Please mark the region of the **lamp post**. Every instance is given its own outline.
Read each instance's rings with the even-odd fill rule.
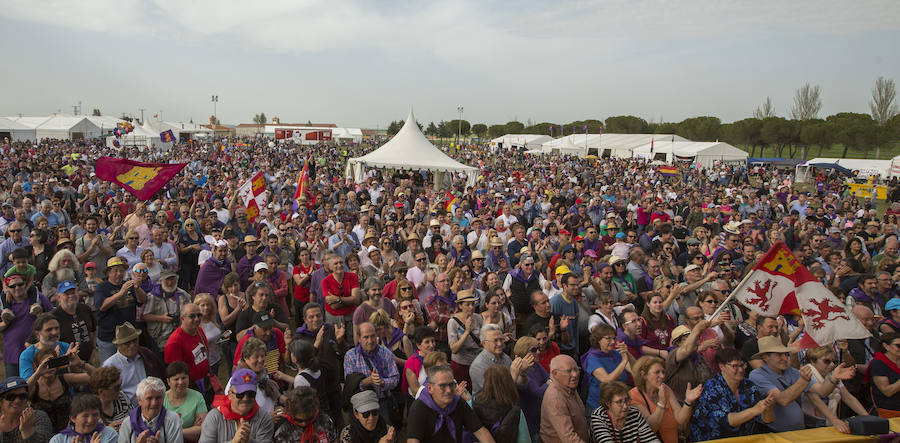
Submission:
[[[211,95],[211,100],[214,106],[214,111],[213,120],[211,123],[212,128],[213,132],[213,137],[214,139],[216,134],[217,118],[217,111],[216,113],[217,103],[219,98],[218,95]]]
[[[458,124],[458,132],[456,144],[456,151],[458,154],[459,150],[459,144],[461,137],[461,119],[464,109],[462,106],[458,106],[457,109],[459,115]]]

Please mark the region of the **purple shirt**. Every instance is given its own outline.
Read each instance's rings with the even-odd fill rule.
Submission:
[[[4,332],[3,343],[4,347],[3,358],[4,363],[15,364],[19,364],[19,356],[25,349],[25,340],[31,335],[36,317],[30,314],[30,307],[34,303],[35,297],[31,295],[21,302],[17,302],[11,299],[11,296],[3,295],[5,307],[11,309],[15,317]],[[42,294],[38,294],[37,301],[42,307],[44,312],[50,312],[53,308],[48,299]],[[7,300],[10,304],[5,304]]]
[[[225,276],[231,269],[230,263],[227,258],[221,263],[213,257],[209,257],[204,263],[199,270],[194,290],[194,294],[207,293],[214,296],[218,294],[223,282]]]

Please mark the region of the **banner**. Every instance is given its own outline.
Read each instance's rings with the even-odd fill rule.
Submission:
[[[100,157],[95,164],[95,173],[98,178],[118,185],[141,201],[147,201],[187,165],[187,163],[146,163],[123,159],[108,157]]]
[[[314,202],[314,199],[310,197],[308,188],[309,174],[309,159],[307,158],[304,163],[293,198],[293,203],[292,208],[296,211],[299,206],[300,197],[304,195],[307,199],[307,205],[311,207]]]
[[[172,130],[170,130],[172,129],[161,132],[160,135],[161,142],[165,143],[174,142],[175,140],[175,136]]]
[[[800,263],[783,242],[779,242],[766,253],[738,287],[734,291],[735,298],[746,307],[762,315],[771,316],[782,314],[800,314],[804,320],[805,334],[798,342],[801,347],[808,348],[829,345],[839,339],[856,339],[870,337],[869,333],[844,304]]]
[[[678,172],[677,168],[669,166],[659,166],[658,171],[661,175],[666,176],[674,176],[678,174]]]
[[[238,193],[246,209],[247,220],[252,223],[260,216],[263,215],[266,208],[267,198],[266,181],[263,172],[259,171],[253,176],[238,188]]]

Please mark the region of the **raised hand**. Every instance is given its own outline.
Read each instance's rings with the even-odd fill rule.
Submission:
[[[569,325],[570,320],[570,316],[562,316],[560,319],[560,329],[563,330],[567,329]]]
[[[24,440],[31,437],[35,432],[34,425],[35,419],[34,414],[34,410],[30,407],[26,407],[23,411],[19,419],[19,423],[18,428]]]
[[[800,374],[802,378],[808,382],[811,380],[812,376],[812,369],[810,365],[806,365],[800,368]]]
[[[847,380],[851,379],[855,376],[856,370],[855,366],[847,365],[846,363],[842,363],[834,369],[832,373],[834,377],[840,380]]]
[[[697,386],[692,388],[691,383],[688,383],[685,392],[685,401],[688,403],[694,404],[699,398],[702,393],[703,387],[702,383],[697,385]]]

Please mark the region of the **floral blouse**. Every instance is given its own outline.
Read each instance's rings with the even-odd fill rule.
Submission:
[[[704,384],[702,393],[693,412],[690,423],[691,441],[702,441],[730,437],[751,435],[755,429],[755,418],[737,427],[729,426],[727,415],[731,413],[739,412],[754,406],[763,398],[756,386],[748,379],[741,380],[738,390],[739,396],[737,400],[720,373]]]

